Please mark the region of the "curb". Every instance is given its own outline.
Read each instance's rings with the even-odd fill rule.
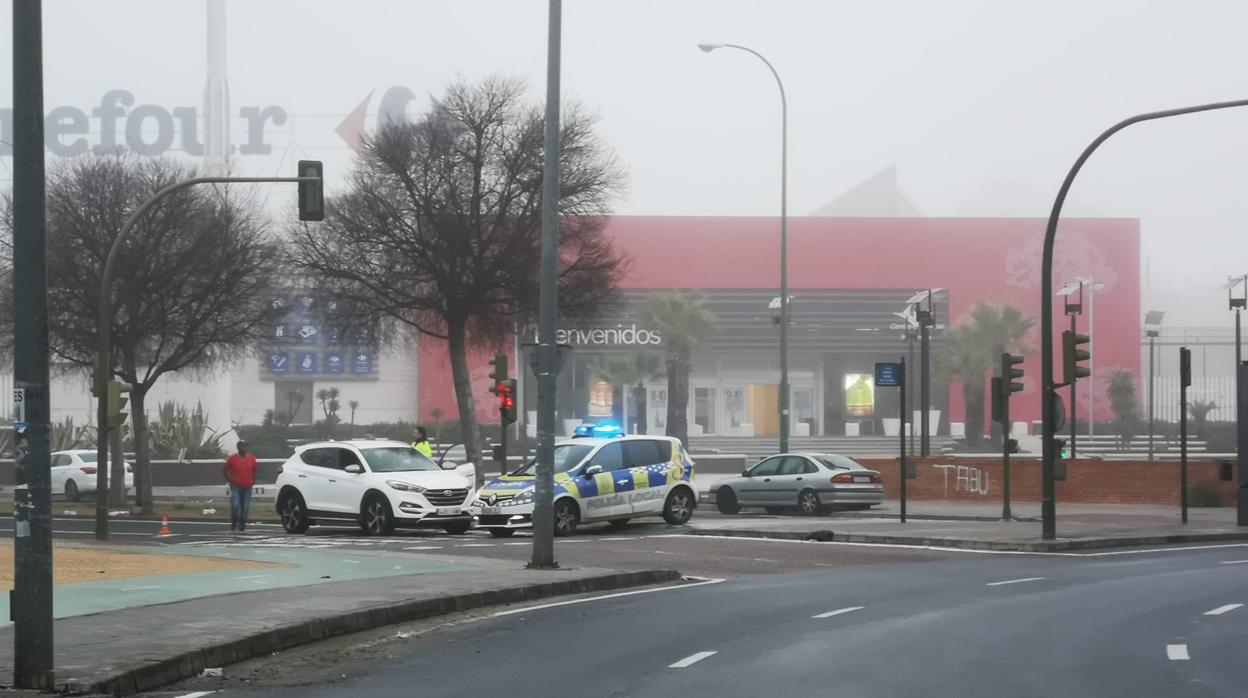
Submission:
[[[825,542],[870,543],[904,546],[953,548],[971,550],[985,550],[1011,552],[1055,552],[1185,543],[1248,540],[1248,532],[1207,533],[1061,540],[1055,541],[1021,542],[849,533],[838,534],[830,530],[801,532],[742,530],[695,530],[690,533],[701,536],[767,538],[774,539]]]
[[[75,684],[64,687],[71,692],[128,696],[198,675],[203,668],[223,666],[322,640],[390,625],[491,606],[519,603],[558,596],[603,591],[677,581],[682,577],[676,570],[647,570],[606,574],[574,580],[516,586],[488,591],[398,602],[283,626],[212,646],[187,651],[159,661],[126,668],[116,668],[111,676],[87,685]]]

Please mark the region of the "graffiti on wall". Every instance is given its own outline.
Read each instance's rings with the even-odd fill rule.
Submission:
[[[989,478],[987,472],[976,467],[970,466],[950,464],[933,464],[932,467],[942,471],[944,486],[944,494],[948,495],[950,491],[951,480],[950,476],[952,471],[952,485],[954,493],[964,492],[970,494],[983,496],[989,493]]]

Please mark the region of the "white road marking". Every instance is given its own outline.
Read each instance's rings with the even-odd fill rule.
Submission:
[[[677,555],[677,553],[673,552],[656,550],[652,552],[655,554],[668,555]]]
[[[445,546],[414,546],[410,547],[404,547],[403,550],[430,550],[441,549]]]
[[[823,619],[848,613],[865,608],[860,606],[848,607],[815,615],[810,618],[814,619]]]
[[[345,559],[341,561],[347,564],[359,564],[361,563],[357,560],[355,560]]]
[[[669,665],[669,668],[685,668],[712,656],[718,653],[715,651],[704,651],[696,653]]]
[[[199,691],[195,692],[189,693],[174,697],[176,698],[203,698],[206,696],[212,695],[216,691]]]
[[[160,586],[139,586],[137,587],[129,587],[123,588],[120,590],[124,592],[133,591],[154,590],[163,588]]]
[[[701,586],[717,584],[727,581],[723,578],[711,578],[707,579],[692,577],[687,577],[688,580],[699,580],[694,582],[672,586],[671,585],[623,592],[619,592],[598,596],[555,602],[496,612],[489,617],[497,617],[513,615],[550,608],[572,605],[607,599],[658,592],[682,590]]]
[[[778,563],[779,561],[773,559],[761,558],[752,558],[751,561],[770,563]]]
[[[507,546],[530,546],[533,544],[526,542],[509,542],[501,544]]]
[[[1207,616],[1217,616],[1237,609],[1245,605],[1241,603],[1234,603],[1221,606],[1210,610],[1203,614]]]
[[[1225,564],[1229,565],[1234,564],[1248,564],[1248,560],[1232,560],[1228,561],[1222,561],[1221,564]]]
[[[241,576],[235,578],[241,580],[263,579],[268,577],[268,574],[258,574],[254,575]]]
[[[1180,546],[1134,550],[1120,550],[1096,553],[993,550],[971,549],[934,545],[913,545],[886,543],[838,541],[822,541],[772,538],[756,536],[722,536],[681,533],[650,536],[644,536],[650,538],[685,538],[712,539],[724,541],[742,540],[794,544],[833,546],[889,548],[913,550],[926,550],[946,552],[987,555],[1046,556],[1088,558],[1155,553],[1180,552],[1195,550],[1248,547],[1248,543],[1238,543],[1192,546]],[[1226,564],[1248,563],[1247,559]]]
[[[468,543],[462,544],[454,547],[493,547],[497,544],[491,543]]]
[[[601,538],[597,540],[604,541],[625,541],[638,540],[641,538],[635,537],[611,537],[607,538]]]
[[[1188,649],[1186,644],[1168,644],[1166,647],[1166,653],[1169,660],[1182,661],[1190,660]]]
[[[998,586],[1044,580],[1044,577],[1031,577],[1027,578],[1022,578],[998,581],[987,583],[986,586]]]

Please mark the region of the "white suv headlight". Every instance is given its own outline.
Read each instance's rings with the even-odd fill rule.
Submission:
[[[419,493],[424,492],[426,488],[416,485],[395,480],[388,480],[387,485],[396,490]]]

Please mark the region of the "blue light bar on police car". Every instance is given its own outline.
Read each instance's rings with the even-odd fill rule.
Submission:
[[[576,427],[573,434],[574,438],[579,437],[613,437],[623,435],[623,430],[621,426],[611,423],[602,423],[600,424],[582,424]]]

